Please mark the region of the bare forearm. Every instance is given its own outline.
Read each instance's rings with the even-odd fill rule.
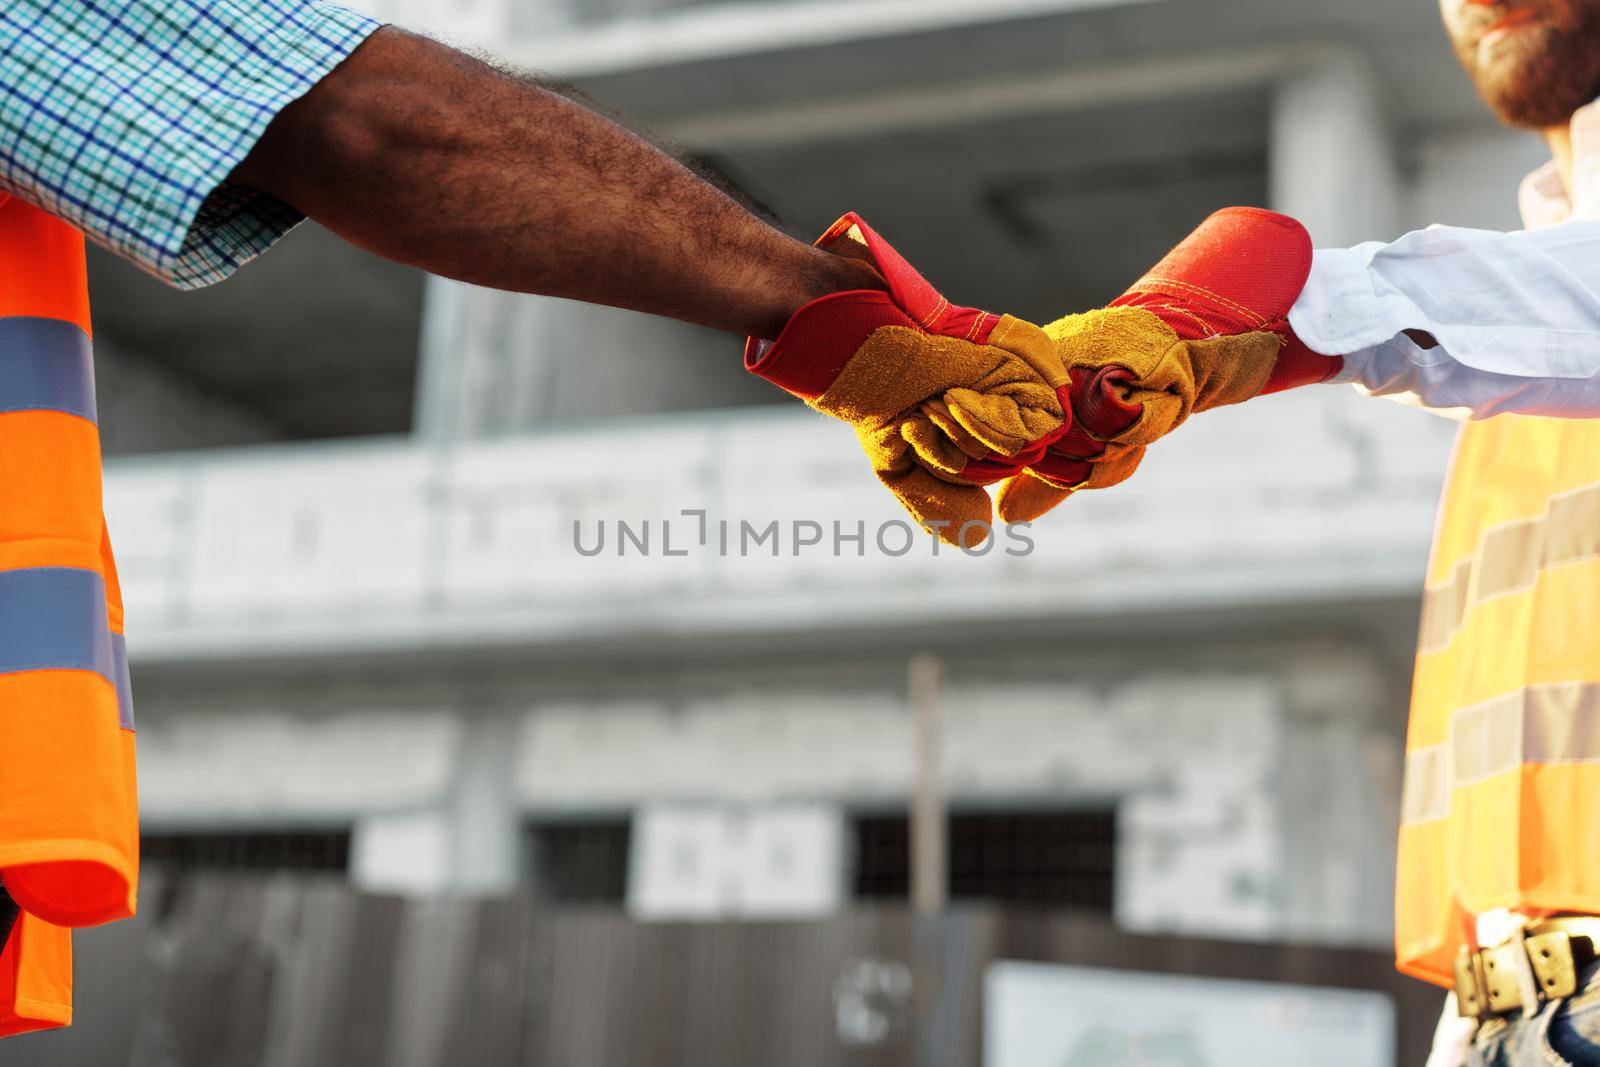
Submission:
[[[381,30],[311,92],[280,115],[232,179],[283,199],[347,239],[387,258],[476,284],[613,305],[771,338],[799,305],[827,293],[877,284],[869,267],[815,249],[772,228],[666,154],[615,124],[554,92],[504,73],[434,42],[393,29]]]

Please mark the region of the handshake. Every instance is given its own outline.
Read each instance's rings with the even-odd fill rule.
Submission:
[[[876,474],[918,522],[942,539],[967,548],[983,543],[994,513],[986,487],[1000,482],[996,503],[1003,522],[1033,521],[1078,490],[1111,487],[1132,475],[1148,446],[1197,412],[1324,379],[1339,371],[1342,360],[1313,353],[1297,340],[1285,321],[1311,270],[1310,237],[1296,220],[1257,208],[1229,208],[1213,215],[1110,306],[1063,318],[1043,328],[1019,319],[952,305],[859,218],[848,214],[817,242],[832,252],[864,259],[878,269],[887,289],[841,292],[813,301],[796,312],[775,341],[749,339],[745,366],[820,410],[853,426]]]

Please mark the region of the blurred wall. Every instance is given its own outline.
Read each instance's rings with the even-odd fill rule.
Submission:
[[[1390,926],[1389,883],[1412,638],[1431,518],[1452,427],[1330,387],[1199,419],[1118,492],[1077,500],[1034,529],[1029,553],[887,553],[871,538],[898,518],[845,436],[738,371],[737,340],[613,311],[475,289],[370,262],[310,228],[224,287],[203,317],[145,299],[148,280],[110,266],[98,274],[112,449],[139,454],[111,463],[107,499],[129,589],[147,831],[238,833],[295,826],[349,829],[352,878],[366,886],[430,892],[543,884],[527,825],[617,819],[634,829],[625,894],[711,914],[793,914],[844,905],[857,859],[850,819],[903,804],[911,755],[902,668],[911,652],[931,649],[951,665],[944,786],[955,810],[1112,810],[1116,824],[1115,916],[1135,928],[1381,944]],[[1300,215],[1322,243],[1355,243],[1429,222],[1513,226],[1515,180],[1540,154],[1531,139],[1494,128],[1455,69],[1430,4],[1016,0],[986,5],[883,1],[617,7],[507,0],[400,0],[367,6],[571,78],[688,148],[807,235],[858,208],[952,295],[1043,319],[1108,299],[1213,208],[1263,201]],[[684,512],[784,530],[778,552],[718,552]],[[795,523],[863,530],[864,542],[800,546]],[[619,550],[618,522],[655,530],[652,553]],[[573,525],[614,538],[599,556],[577,550]],[[696,550],[669,553],[668,519]]]

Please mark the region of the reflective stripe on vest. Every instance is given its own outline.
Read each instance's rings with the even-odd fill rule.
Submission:
[[[36,317],[0,318],[0,413],[27,411],[57,411],[95,422],[97,418],[90,339],[81,328],[72,323]]]
[[[138,864],[132,700],[123,635],[122,601],[102,512],[100,463],[82,234],[23,201],[0,196],[0,740],[0,876],[24,913],[0,954],[0,1035],[64,1024],[71,1017],[70,927],[104,922],[133,914]]]
[[[66,669],[90,671],[102,677],[115,689],[121,729],[134,730],[131,678],[124,634],[109,632],[105,620],[109,617],[104,578],[97,572],[72,568],[31,568],[0,572],[0,675],[39,670]]]
[[[1473,915],[1495,908],[1600,912],[1600,854],[1588,845],[1600,837],[1600,420],[1561,420],[1503,416],[1463,426],[1441,510],[1424,598],[1409,728],[1397,866],[1396,945],[1400,970],[1448,986],[1456,948],[1471,935]]]
[[[130,732],[135,730],[134,706],[131,677],[125,635],[120,632],[111,632],[112,674],[117,692],[120,728]]]
[[[1460,561],[1445,584],[1425,591],[1418,644],[1420,653],[1444,648],[1463,621],[1470,600],[1480,601],[1529,588],[1542,570],[1600,557],[1600,483],[1549,498],[1546,511],[1537,517],[1511,522],[1486,531],[1477,557]]]
[[[60,669],[93,671],[114,687],[117,683],[103,577],[99,573],[82,569],[41,567],[0,572],[0,675],[29,671]]]
[[[1535,686],[1483,704],[1460,708],[1452,714],[1450,742],[1420,748],[1407,754],[1401,817],[1402,825],[1415,825],[1449,817],[1453,789],[1517,771],[1527,765],[1600,763],[1600,683],[1570,683]]]

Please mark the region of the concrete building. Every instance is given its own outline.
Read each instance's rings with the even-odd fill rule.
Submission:
[[[904,887],[902,814],[914,769],[906,660],[931,650],[945,665],[943,784],[952,814],[955,892],[1106,907],[1129,928],[1378,945],[1386,939],[1410,657],[1429,530],[1453,427],[1446,421],[1329,387],[1200,417],[1117,492],[1085,496],[979,558],[913,538],[842,432],[740,371],[734,339],[641,316],[473,289],[388,266],[308,227],[217,291],[174,295],[104,256],[94,263],[113,531],[122,555],[138,690],[143,808],[152,854],[183,858],[277,839],[372,886],[431,892],[497,889],[528,879],[558,899],[621,899],[643,916],[810,915]],[[795,0],[722,4],[655,0],[372,0],[362,6],[578,82],[719,170],[804,233],[858,209],[955,298],[1044,320],[1108,299],[1216,206],[1262,202],[1302,217],[1322,244],[1352,244],[1432,222],[1514,227],[1514,181],[1540,158],[1536,141],[1494,128],[1454,65],[1428,0],[987,0]]]

